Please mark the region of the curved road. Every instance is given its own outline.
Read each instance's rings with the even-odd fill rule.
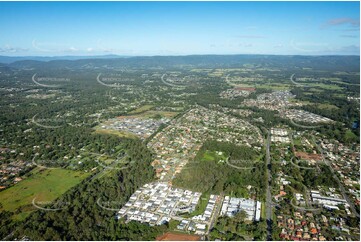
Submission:
[[[313,126],[309,125],[311,126],[302,125],[298,124],[293,121],[293,119],[289,119],[291,123],[295,126],[302,128],[309,129],[315,129],[321,127],[322,125]]]
[[[306,87],[308,87],[308,85],[298,83],[293,80],[293,76],[294,77],[296,73],[295,73],[291,75],[290,80],[291,82],[297,86]]]

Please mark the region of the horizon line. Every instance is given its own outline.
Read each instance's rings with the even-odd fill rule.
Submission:
[[[247,55],[256,55],[260,56],[264,55],[269,56],[320,56],[359,56],[360,58],[360,53],[358,54],[303,54],[276,54],[248,53],[226,54],[217,54],[208,53],[204,54],[179,54],[161,55],[163,54],[157,55],[129,55],[123,54],[125,55],[115,54],[110,54],[88,55],[13,55],[0,55],[0,57],[20,58],[35,57],[46,58],[67,57],[104,57],[111,56],[123,58],[140,57],[175,57],[196,56],[226,56]]]

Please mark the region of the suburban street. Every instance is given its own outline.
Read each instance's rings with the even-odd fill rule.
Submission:
[[[210,221],[209,223],[208,230],[206,234],[210,234],[209,233],[213,227],[217,219],[219,214],[222,207],[224,197],[224,193],[222,192],[219,196],[215,205],[215,208]]]

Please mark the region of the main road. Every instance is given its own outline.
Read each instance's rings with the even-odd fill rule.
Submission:
[[[209,235],[209,233],[212,229],[213,228],[216,221],[220,213],[221,208],[223,203],[224,198],[224,194],[222,191],[221,193],[218,197],[215,204],[211,218],[209,222],[209,226],[206,234]]]
[[[267,232],[267,239],[268,241],[272,240],[272,203],[271,186],[270,188],[272,178],[271,173],[271,167],[270,148],[271,138],[271,134],[269,130],[267,130],[266,150],[266,160],[267,170],[266,174],[267,178],[267,182],[266,201],[266,212]]]
[[[339,188],[344,198],[347,202],[348,203],[353,214],[358,218],[360,218],[360,216],[355,207],[355,206],[349,197],[346,193],[346,190],[343,185],[333,168],[330,161],[327,159],[326,158],[325,154],[324,149],[317,144],[314,136],[313,135],[312,139],[314,143],[315,143],[317,148],[321,154],[324,162],[329,168],[332,173],[333,177],[338,184],[339,186]]]

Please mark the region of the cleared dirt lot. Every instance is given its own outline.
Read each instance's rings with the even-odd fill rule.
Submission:
[[[314,154],[303,152],[295,152],[295,156],[301,159],[306,160],[313,160],[320,161],[322,160],[322,156],[319,154]]]
[[[163,235],[156,238],[157,241],[196,241],[200,240],[200,236],[194,235],[190,235],[178,233],[171,233],[170,232],[163,234]]]

